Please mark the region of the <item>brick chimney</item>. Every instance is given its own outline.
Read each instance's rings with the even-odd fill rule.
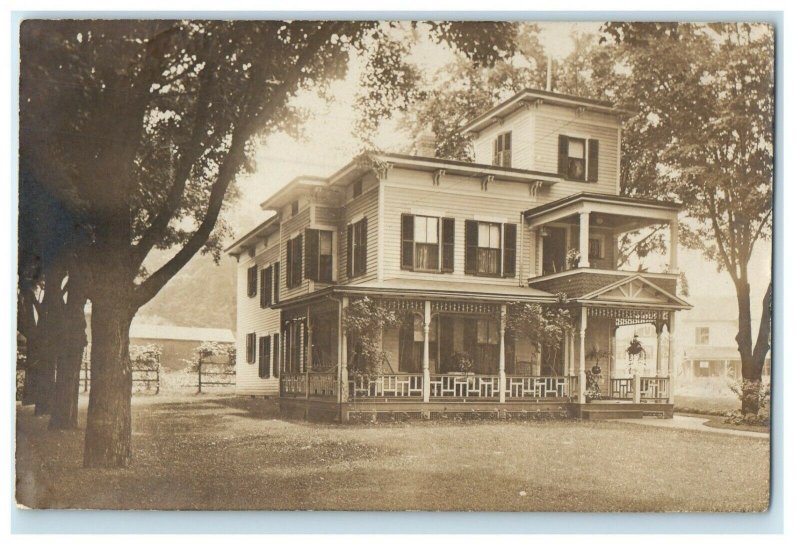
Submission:
[[[436,156],[436,137],[432,130],[426,129],[418,134],[415,140],[413,154],[422,157],[430,157],[432,158]]]

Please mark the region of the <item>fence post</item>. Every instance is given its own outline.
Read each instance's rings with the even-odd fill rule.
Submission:
[[[158,395],[160,391],[160,365],[159,363],[159,367],[156,368],[156,390],[155,394]]]
[[[198,357],[198,394],[202,394],[202,357]]]
[[[632,378],[633,386],[633,403],[638,405],[641,401],[641,380],[638,374],[634,373]]]

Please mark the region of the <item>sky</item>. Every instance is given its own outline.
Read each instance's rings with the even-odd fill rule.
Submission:
[[[352,134],[356,118],[354,104],[358,89],[358,64],[353,62],[346,78],[331,85],[330,95],[336,99],[330,104],[312,92],[301,93],[295,100],[296,104],[308,109],[311,114],[305,126],[304,139],[296,140],[283,133],[273,135],[258,145],[255,158],[256,169],[253,174],[240,177],[238,181],[241,192],[241,199],[226,213],[226,217],[233,227],[235,238],[240,236],[268,217],[259,204],[298,175],[330,175],[359,153],[360,143]],[[733,297],[733,284],[727,272],[718,272],[715,263],[708,262],[701,253],[680,248],[680,268],[686,272],[689,288],[689,299],[700,297]],[[565,58],[572,50],[571,33],[598,32],[599,23],[560,22],[542,22],[540,39],[547,53],[555,59]],[[761,299],[769,282],[771,271],[771,249],[768,243],[757,245],[750,266],[753,315],[758,317]],[[450,59],[450,52],[423,39],[412,51],[412,58],[425,74],[431,74]],[[409,144],[409,137],[396,129],[394,122],[390,120],[382,124],[374,141],[379,148],[389,151],[400,151]]]

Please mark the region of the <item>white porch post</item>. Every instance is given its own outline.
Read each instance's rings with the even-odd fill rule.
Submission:
[[[580,256],[579,267],[586,268],[590,266],[589,257],[589,228],[590,212],[587,211],[579,212],[580,222],[579,250]]]
[[[656,322],[657,334],[656,341],[657,339],[656,348],[656,376],[660,377],[663,376],[663,325],[664,325],[661,321],[657,320]]]
[[[616,376],[617,366],[617,340],[616,336],[618,327],[616,324],[615,318],[611,318],[615,321],[611,325],[611,343],[609,373],[609,378],[610,379]],[[609,388],[611,383],[609,380]]]
[[[578,382],[579,386],[579,396],[578,400],[580,404],[585,404],[586,383],[585,364],[586,351],[585,350],[585,340],[587,324],[587,307],[581,307],[579,338]]]
[[[669,267],[671,273],[676,274],[678,273],[678,241],[679,237],[678,224],[677,220],[675,220],[670,222],[670,262]]]
[[[430,394],[430,379],[429,356],[429,340],[431,316],[431,303],[427,299],[424,304],[423,338],[423,402],[429,402]]]
[[[305,337],[306,341],[305,351],[306,355],[305,368],[306,396],[307,400],[310,396],[310,370],[313,365],[313,329],[311,321],[311,308],[309,304],[307,308],[305,325],[306,333]]]
[[[506,316],[507,308],[506,304],[502,304],[500,308],[499,341],[499,403],[505,403],[506,393],[505,353],[505,340]]]
[[[345,310],[349,304],[349,298],[345,296],[342,299],[339,311],[339,325],[340,343],[338,367],[339,367],[339,401],[343,403],[348,401],[349,393],[349,382],[347,365],[348,343],[347,335],[343,326],[343,315]]]
[[[669,316],[669,335],[668,339],[669,343],[669,358],[668,363],[669,367],[668,371],[669,385],[669,397],[668,401],[670,404],[674,404],[674,394],[676,386],[675,381],[676,379],[675,374],[677,357],[676,342],[676,320],[675,311],[670,311]]]

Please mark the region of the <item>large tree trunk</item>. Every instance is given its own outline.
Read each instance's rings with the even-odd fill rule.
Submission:
[[[37,370],[39,354],[39,340],[34,335],[30,335],[26,340],[26,353],[25,376],[21,403],[24,405],[33,405],[36,401],[36,388]]]
[[[93,298],[91,364],[91,387],[85,439],[84,467],[126,467],[131,461],[131,364],[129,354],[129,330],[133,316],[119,303],[119,299],[104,294],[97,298]]]
[[[86,332],[86,322],[84,313],[85,299],[78,297],[76,301],[70,300],[67,307],[67,313],[61,328],[62,346],[57,363],[57,368],[54,399],[51,412],[50,429],[76,429],[78,425],[78,409],[80,374],[83,353],[87,343]]]
[[[738,331],[736,338],[742,364],[742,389],[741,410],[743,414],[758,415],[760,407],[760,396],[762,384],[762,375],[765,358],[768,351],[771,325],[771,283],[768,287],[763,300],[762,313],[756,346],[754,351],[752,340],[750,301],[750,287],[748,281],[736,282],[737,298],[739,312]]]

